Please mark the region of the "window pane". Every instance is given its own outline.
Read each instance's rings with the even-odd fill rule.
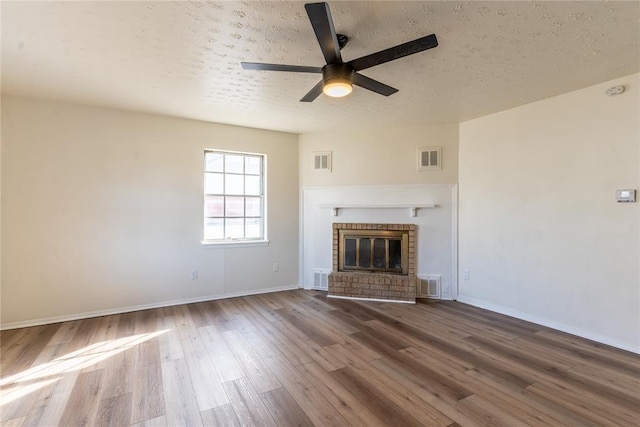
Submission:
[[[225,216],[230,217],[240,217],[244,216],[244,197],[225,197],[226,206],[225,212]]]
[[[261,186],[260,184],[261,180],[261,176],[251,176],[247,175],[245,178],[245,190],[244,194],[249,195],[261,195]]]
[[[224,197],[220,196],[205,196],[205,217],[224,217]]]
[[[225,154],[225,173],[244,173],[243,167],[244,161],[244,156],[240,155]]]
[[[246,200],[246,211],[245,216],[250,217],[257,217],[261,216],[261,198],[257,197],[248,197],[244,200]]]
[[[223,174],[217,173],[205,173],[205,193],[210,194],[223,194]]]
[[[246,218],[245,237],[248,238],[260,238],[262,235],[262,220],[259,218]]]
[[[205,219],[204,240],[220,239],[224,238],[224,219],[220,218],[216,218],[214,219]]]
[[[218,153],[206,152],[205,155],[205,171],[210,172],[223,172],[223,161],[224,155]]]
[[[244,218],[225,218],[226,229],[225,238],[244,238]]]
[[[225,174],[225,194],[238,195],[243,195],[243,175],[233,175]]]
[[[261,173],[261,158],[256,156],[245,156],[245,174],[260,175]]]

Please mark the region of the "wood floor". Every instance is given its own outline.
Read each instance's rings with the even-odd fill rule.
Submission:
[[[434,302],[411,305],[329,299],[321,292],[299,290],[164,308],[1,332],[1,425],[6,426],[201,426],[253,426],[326,425],[383,426],[568,425],[572,426],[637,425],[640,418],[640,356],[456,302]]]

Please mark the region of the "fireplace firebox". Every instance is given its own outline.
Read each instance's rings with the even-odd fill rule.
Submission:
[[[338,271],[359,271],[382,272],[401,274],[408,274],[408,245],[409,235],[408,231],[388,230],[339,230],[339,248]]]
[[[328,281],[329,296],[334,297],[415,302],[416,292],[415,260],[416,256],[416,226],[412,224],[377,224],[355,223],[335,223],[333,227],[333,268]]]

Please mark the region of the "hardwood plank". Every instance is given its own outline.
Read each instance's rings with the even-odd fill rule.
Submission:
[[[76,321],[63,322],[58,329],[51,339],[48,344],[50,345],[67,343],[70,342],[77,330],[82,320],[74,320]]]
[[[135,376],[136,380],[133,381],[132,398],[132,423],[136,423],[161,416],[165,414],[165,402],[166,388],[163,383],[165,376],[165,370],[160,358],[159,343],[157,338],[137,345],[134,349],[135,353],[133,366],[135,370],[130,374]]]
[[[408,390],[419,396],[423,400],[434,407],[444,415],[461,425],[466,426],[485,425],[485,421],[474,412],[460,405],[458,400],[449,397],[432,390],[428,383],[425,383],[421,378],[417,378],[409,373],[398,370],[395,364],[388,362],[384,359],[380,359],[370,363],[382,373],[392,378]]]
[[[175,360],[184,358],[184,354],[181,342],[180,336],[177,330],[177,325],[172,314],[162,311],[157,320],[157,329],[160,331],[167,331],[159,336],[160,352],[160,357],[162,361]]]
[[[286,359],[277,358],[266,359],[265,361],[271,370],[281,383],[295,400],[309,418],[315,425],[326,426],[341,426],[348,425],[347,421],[342,417],[316,388],[313,384],[308,383]]]
[[[68,400],[60,421],[60,425],[67,426],[89,426],[94,424],[97,413],[100,400],[100,389],[102,381],[103,370],[95,370],[79,374]]]
[[[276,425],[280,427],[285,426],[312,426],[314,425],[297,403],[285,389],[281,387],[262,394],[261,396],[264,403],[274,420]]]
[[[262,400],[247,378],[240,378],[233,381],[224,383],[224,387],[236,415],[241,424],[250,426],[254,425],[267,426],[277,426]]]
[[[474,368],[465,372],[465,374],[471,376],[488,387],[482,387],[482,396],[491,396],[493,402],[516,410],[521,418],[530,425],[536,425],[573,426],[577,425],[594,427],[598,425],[583,417],[565,408],[550,401],[542,401],[531,396],[526,389],[522,390],[515,390],[512,385],[486,372],[481,371]]]
[[[286,349],[286,351],[278,352],[277,357],[282,355],[283,356],[294,365],[310,362],[314,360],[304,351],[300,347],[297,342],[292,341],[289,337],[284,334],[279,326],[280,321],[267,321],[263,320],[263,323],[259,324],[259,330],[267,340],[272,343],[274,347],[281,349]]]
[[[25,417],[20,417],[22,418],[16,418],[9,420],[3,422],[3,427],[20,427],[24,424]]]
[[[516,427],[524,427],[528,425],[524,422],[519,420],[515,417],[477,395],[473,395],[465,398],[460,401],[460,404],[470,409],[480,415],[489,425],[493,426]]]
[[[236,416],[233,408],[231,404],[227,404],[217,407],[201,412],[201,417],[205,426],[214,426],[237,427],[241,427],[242,425]]]
[[[197,405],[186,362],[181,359],[162,362],[162,384],[164,392],[164,398],[165,410],[161,415],[166,415],[166,424],[169,426],[202,426],[202,419]],[[156,417],[147,417],[150,419]]]
[[[244,377],[245,373],[225,341],[220,334],[215,326],[211,325],[199,329],[199,333],[206,348],[206,353],[202,356],[210,358],[221,382],[233,381],[240,378]]]
[[[161,416],[155,418],[138,423],[132,425],[132,426],[137,427],[175,427],[173,426],[168,426],[166,416]]]
[[[607,411],[607,409],[599,405],[592,399],[585,399],[585,397],[568,390],[563,389],[550,384],[540,383],[536,383],[526,388],[527,392],[537,396],[543,401],[549,401],[559,405],[567,409],[597,425],[604,426],[625,426],[637,425],[637,417],[633,419],[621,414],[616,411]]]
[[[102,400],[98,409],[97,417],[94,425],[98,426],[115,427],[129,425],[131,422],[131,407],[132,399],[130,394],[124,394],[117,396]]]
[[[596,382],[585,376],[574,375],[567,371],[567,367],[558,365],[544,359],[542,352],[535,355],[530,352],[523,351],[518,348],[507,347],[503,344],[492,342],[480,337],[470,337],[466,340],[472,340],[477,343],[498,353],[511,360],[521,363],[526,364],[528,368],[533,369],[544,375],[552,375],[556,380],[560,379],[565,384],[582,392],[596,393],[602,398],[610,400],[614,404],[622,406],[633,411],[640,407],[640,396],[628,394],[606,384]]]
[[[379,419],[369,408],[368,403],[364,403],[346,389],[328,372],[315,362],[312,362],[295,367],[298,373],[309,383],[313,385],[320,393],[346,421],[349,425],[386,426],[383,420]]]
[[[305,335],[300,330],[296,328],[290,323],[286,321],[275,321],[270,324],[279,330],[289,342],[295,344],[297,348],[301,349],[308,357],[303,363],[314,361],[318,363],[327,370],[334,370],[343,367],[336,363],[327,352],[325,349],[311,340],[307,340]]]
[[[263,393],[272,390],[280,388],[281,384],[279,382],[263,362],[262,359],[255,354],[238,331],[227,331],[222,333],[222,337],[227,344],[237,360],[246,376],[249,380],[254,388],[259,393]]]
[[[421,426],[420,422],[395,405],[383,392],[373,386],[350,368],[344,368],[331,372],[330,375],[343,386],[362,401],[367,403],[376,416],[383,420],[388,425],[394,424],[405,426]]]
[[[136,349],[130,349],[113,356],[107,360],[104,367],[105,371],[105,380],[103,392],[103,398],[111,398],[126,394],[132,394],[134,390],[135,377],[136,369],[134,364],[136,357]]]
[[[78,371],[71,371],[59,377],[53,386],[40,395],[38,406],[32,408],[25,419],[24,426],[51,426],[62,425],[60,421],[64,412],[71,393],[73,389],[80,372]],[[5,408],[0,412],[3,413]]]
[[[44,349],[60,327],[60,323],[42,326],[38,327],[26,328],[15,336],[14,340],[8,340],[7,347],[5,347],[3,342],[2,352],[0,352],[0,367],[3,376],[15,374],[30,367],[43,349]]]
[[[302,316],[295,313],[291,310],[287,308],[275,310],[283,319],[302,332],[308,340],[312,341],[320,347],[326,347],[337,343],[321,330],[308,321]]]
[[[399,383],[389,376],[383,374],[374,366],[365,360],[350,352],[343,346],[337,345],[331,348],[335,353],[336,357],[342,358],[347,366],[373,386],[380,390],[384,390],[385,396],[397,406],[417,420],[420,424],[425,425],[435,426],[439,425],[444,426],[450,425],[453,421],[431,405],[412,392],[408,390]]]
[[[389,346],[385,343],[374,338],[360,333],[352,335],[362,342],[372,347],[386,359],[393,363],[398,369],[416,377],[425,379],[424,383],[435,393],[445,395],[455,400],[459,400],[472,394],[470,390],[450,380],[438,372],[428,367],[418,363],[410,357]]]

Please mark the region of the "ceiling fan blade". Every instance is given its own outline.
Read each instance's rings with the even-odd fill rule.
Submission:
[[[389,96],[399,91],[398,89],[391,87],[376,80],[370,78],[358,73],[354,72],[352,75],[352,83],[359,86],[377,93],[385,96]]]
[[[322,92],[323,90],[324,82],[321,80],[318,84],[313,87],[301,100],[300,98],[300,102],[311,102],[315,100]]]
[[[347,62],[355,71],[359,71],[387,62],[420,52],[429,49],[436,47],[438,44],[435,34],[433,34],[399,45]]]
[[[246,70],[253,70],[276,71],[294,72],[313,73],[322,73],[322,67],[301,66],[259,63],[241,62],[242,68]]]
[[[314,30],[321,49],[327,64],[331,64],[342,63],[339,45],[331,14],[327,3],[313,3],[305,4],[305,8],[309,17],[312,26]]]

